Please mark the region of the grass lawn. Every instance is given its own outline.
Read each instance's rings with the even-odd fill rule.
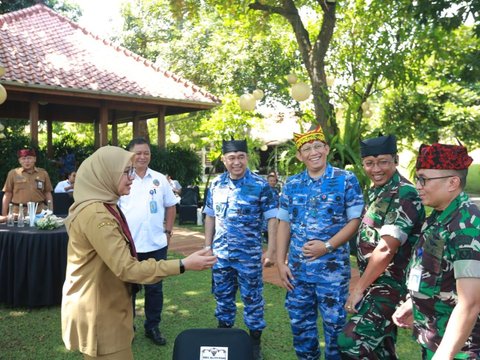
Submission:
[[[168,341],[167,346],[161,347],[154,345],[143,334],[143,314],[139,310],[135,320],[137,333],[132,349],[136,360],[150,359],[171,360],[174,339],[183,330],[189,328],[205,328],[216,327],[216,320],[214,314],[215,303],[210,292],[210,271],[203,272],[188,272],[180,276],[167,278],[164,284],[165,300],[161,328]],[[7,308],[0,304],[0,359],[23,359],[27,360],[38,359],[82,359],[79,353],[66,351],[61,339],[60,320],[60,307],[45,308],[32,310]],[[295,360],[288,317],[283,305],[285,294],[284,290],[271,284],[265,284],[266,315],[267,327],[262,338],[264,359],[269,360]],[[409,360],[421,359],[419,347],[411,338],[410,331],[400,330],[397,349],[400,359]],[[237,303],[239,308],[236,326],[245,329],[242,318],[242,307],[240,299]],[[141,294],[137,300],[137,307],[142,307],[143,299]]]

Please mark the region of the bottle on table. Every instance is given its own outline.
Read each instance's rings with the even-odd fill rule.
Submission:
[[[25,221],[23,205],[21,202],[19,205],[19,212],[17,220],[17,227],[24,227],[24,221]]]
[[[8,214],[7,219],[7,226],[11,227],[14,226],[14,220],[13,207],[13,203],[10,203],[9,206]]]

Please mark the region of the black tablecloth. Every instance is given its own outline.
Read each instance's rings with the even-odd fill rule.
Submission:
[[[62,288],[65,278],[68,237],[65,226],[54,230],[39,230],[35,228],[31,228],[27,225],[23,228],[9,227],[3,224],[0,227],[0,302],[15,307],[35,307],[57,305],[61,304]]]

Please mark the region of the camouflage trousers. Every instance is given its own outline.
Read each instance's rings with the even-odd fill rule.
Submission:
[[[262,270],[258,271],[245,268],[238,264],[230,266],[212,269],[212,289],[216,302],[215,316],[219,322],[232,326],[235,322],[236,312],[236,293],[239,288],[240,295],[244,305],[244,309],[243,316],[245,324],[249,330],[263,330],[266,325],[264,318],[263,280],[262,275]]]
[[[398,359],[396,353],[395,346],[397,334],[397,328],[391,319],[397,305],[400,300],[398,292],[388,287],[377,286],[371,288],[363,300],[359,303],[358,312],[351,317],[338,338],[338,342],[343,359],[393,360]]]
[[[323,327],[325,342],[325,359],[330,360],[335,360],[340,359],[340,355],[337,344],[337,336],[341,331],[345,323],[346,317],[346,312],[344,308],[348,291],[348,279],[341,282],[317,284],[313,283],[308,283],[296,280],[293,280],[294,290],[287,292],[285,304],[289,314],[293,338],[293,342],[296,353],[298,359],[305,360],[316,360],[320,358],[319,337],[317,325],[318,312],[320,312],[323,322]]]

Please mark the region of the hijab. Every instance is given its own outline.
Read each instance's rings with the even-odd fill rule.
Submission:
[[[132,163],[134,153],[130,152],[118,147],[112,146],[104,146],[97,150],[81,164],[78,170],[75,185],[75,189],[73,194],[74,202],[69,211],[69,215],[65,221],[68,230],[71,223],[81,210],[92,203],[99,202],[111,204],[116,204],[120,196],[118,192],[118,186],[126,167]]]

